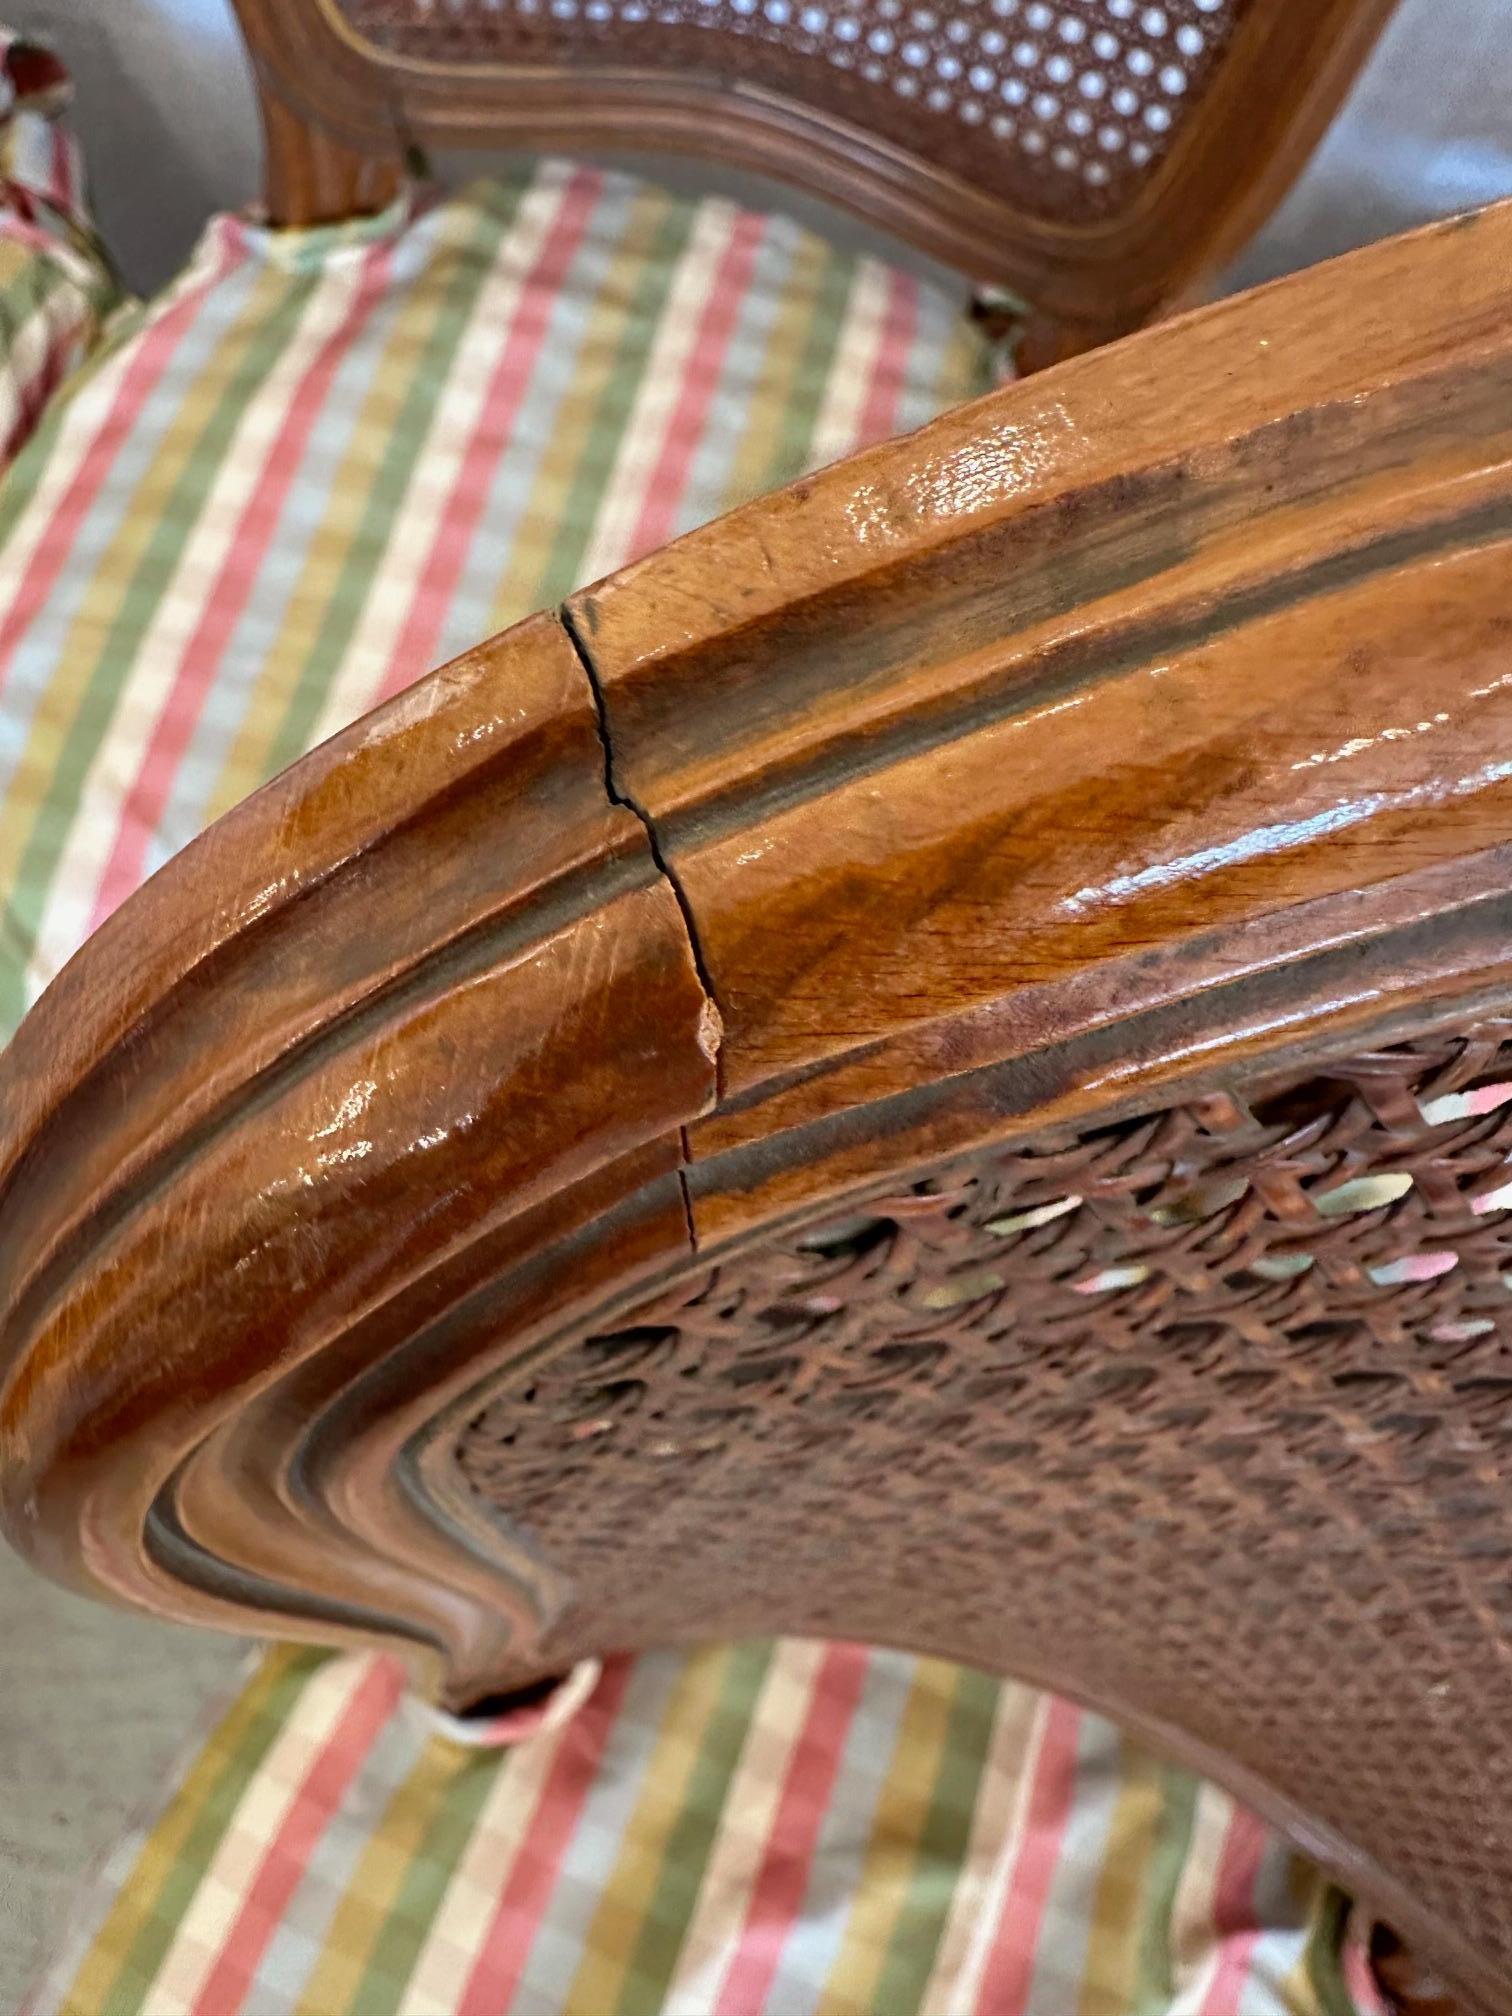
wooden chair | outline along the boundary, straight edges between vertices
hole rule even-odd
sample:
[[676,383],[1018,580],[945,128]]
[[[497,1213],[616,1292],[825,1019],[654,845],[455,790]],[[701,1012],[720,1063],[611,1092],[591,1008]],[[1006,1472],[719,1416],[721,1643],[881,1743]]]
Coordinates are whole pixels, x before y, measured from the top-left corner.
[[416,150],[477,145],[680,152],[774,175],[830,199],[964,271],[1021,321],[1020,361],[1044,363],[1137,327],[1215,268],[1256,229],[1319,137],[1394,2],[1387,0],[950,0],[525,0],[235,0],[255,68],[267,141],[267,201],[274,222],[319,222],[383,204]]
[[593,1651],[776,1629],[886,1641],[1021,1675],[1093,1703],[1245,1797],[1380,1914],[1382,1973],[1428,2006],[1512,2010],[1512,1748],[1503,1711],[1511,1645],[1512,1033],[1506,880],[1512,849],[1512,205],[1396,241],[1080,357],[741,510],[474,650],[323,746],[206,833],[109,919],[30,1016],[0,1066],[0,1247],[5,1252],[0,1477],[10,1537],[63,1580],[168,1615],[331,1642],[392,1643],[453,1706],[531,1685]]

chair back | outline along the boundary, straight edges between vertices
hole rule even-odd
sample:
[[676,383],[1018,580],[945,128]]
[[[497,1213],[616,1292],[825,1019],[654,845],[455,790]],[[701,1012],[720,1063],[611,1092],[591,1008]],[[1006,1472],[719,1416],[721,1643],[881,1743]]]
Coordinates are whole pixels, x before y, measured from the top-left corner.
[[378,187],[332,171],[332,146],[356,161],[397,160],[407,147],[510,146],[685,153],[777,176],[846,207],[963,270],[978,285],[1008,289],[1059,334],[1053,348],[1071,350],[1136,325],[1251,233],[1319,136],[1392,0],[934,0],[236,0],[263,91],[273,151],[269,191],[284,222],[339,212]]
[[1388,1921],[1478,2010],[1512,2011],[1512,809],[1512,204],[1320,267],[1062,365],[743,507],[481,646],[314,751],[202,835],[108,918],[33,1009],[0,1064],[0,1514],[17,1545],[74,1584],[164,1613],[303,1636],[396,1643],[459,1705],[608,1649],[775,1630],[892,1642],[1038,1680],[1101,1706],[1257,1805]]

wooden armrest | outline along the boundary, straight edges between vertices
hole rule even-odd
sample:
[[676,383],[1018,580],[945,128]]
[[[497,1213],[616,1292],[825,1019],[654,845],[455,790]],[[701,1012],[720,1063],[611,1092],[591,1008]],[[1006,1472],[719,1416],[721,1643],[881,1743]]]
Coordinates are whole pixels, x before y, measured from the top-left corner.
[[76,1587],[206,1623],[399,1646],[452,1702],[533,1679],[588,1651],[750,1629],[825,1631],[908,1643],[1059,1686],[1120,1716],[1255,1802],[1419,1945],[1470,2007],[1512,2010],[1512,1761],[1502,1712],[1512,1616],[1503,1558],[1512,1408],[1496,1169],[1512,1144],[1495,1074],[1507,1033],[1512,754],[1512,206],[1497,207],[1221,303],[1034,378],[732,514],[455,661],[302,761],[188,848],[114,915],[55,982],[0,1063],[0,1461],[6,1529],[23,1552]]

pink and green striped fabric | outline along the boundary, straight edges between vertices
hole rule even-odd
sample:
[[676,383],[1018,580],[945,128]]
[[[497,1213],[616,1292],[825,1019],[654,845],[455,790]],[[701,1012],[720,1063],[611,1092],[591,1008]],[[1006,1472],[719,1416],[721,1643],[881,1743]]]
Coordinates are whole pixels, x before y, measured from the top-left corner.
[[82,154],[62,119],[71,94],[67,71],[45,46],[0,25],[0,470],[11,460],[37,423],[52,393],[86,358],[117,301],[116,284],[89,219],[85,198]]
[[786,1640],[609,1662],[595,1693],[565,1727],[491,1754],[440,1740],[389,1659],[274,1651],[214,1729],[158,1818],[120,1851],[31,2011],[35,2016],[771,2016],[1342,2016],[1379,2009],[1360,1951],[1342,1935],[1345,1901],[1221,1793],[1152,1757],[1067,1702],[944,1664],[847,1645]]
[[[63,389],[0,487],[0,1032],[9,1027],[101,917],[208,821],[312,743],[460,648],[735,502],[985,388],[991,360],[944,292],[776,219],[564,162],[446,200],[418,194],[361,226],[288,235],[217,218],[180,277]],[[445,1742],[387,1660],[273,1651],[167,1791],[162,1811],[115,1858],[34,2004],[39,2016],[458,2016],[1342,2016],[1366,1990],[1336,1895],[1224,1799],[1061,1702],[927,1661],[793,1641],[612,1663],[577,1718],[499,1755]]]

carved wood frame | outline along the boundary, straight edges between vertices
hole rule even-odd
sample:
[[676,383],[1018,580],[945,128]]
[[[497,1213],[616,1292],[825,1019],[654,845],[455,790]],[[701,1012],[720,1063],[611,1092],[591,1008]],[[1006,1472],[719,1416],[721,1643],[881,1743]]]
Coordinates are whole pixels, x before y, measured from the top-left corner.
[[[1061,1122],[1146,1109],[1256,1059],[1324,1054],[1511,1001],[1512,719],[1512,204],[1416,234],[1161,327],[1000,393],[734,513],[455,661],[310,755],[211,829],[122,907],[64,971],[0,1061],[0,1501],[14,1543],[74,1587],[182,1618],[327,1641],[395,1644],[453,1702],[530,1673],[550,1579],[529,1550],[508,1552],[453,1486],[440,1424],[501,1368],[552,1348],[682,1268],[957,1152]],[[1452,1949],[1387,1873],[1338,1848],[1333,1865],[1490,2010],[1512,2005],[1474,1952]],[[1176,1730],[1152,1732],[1317,1848],[1306,1814]]]

